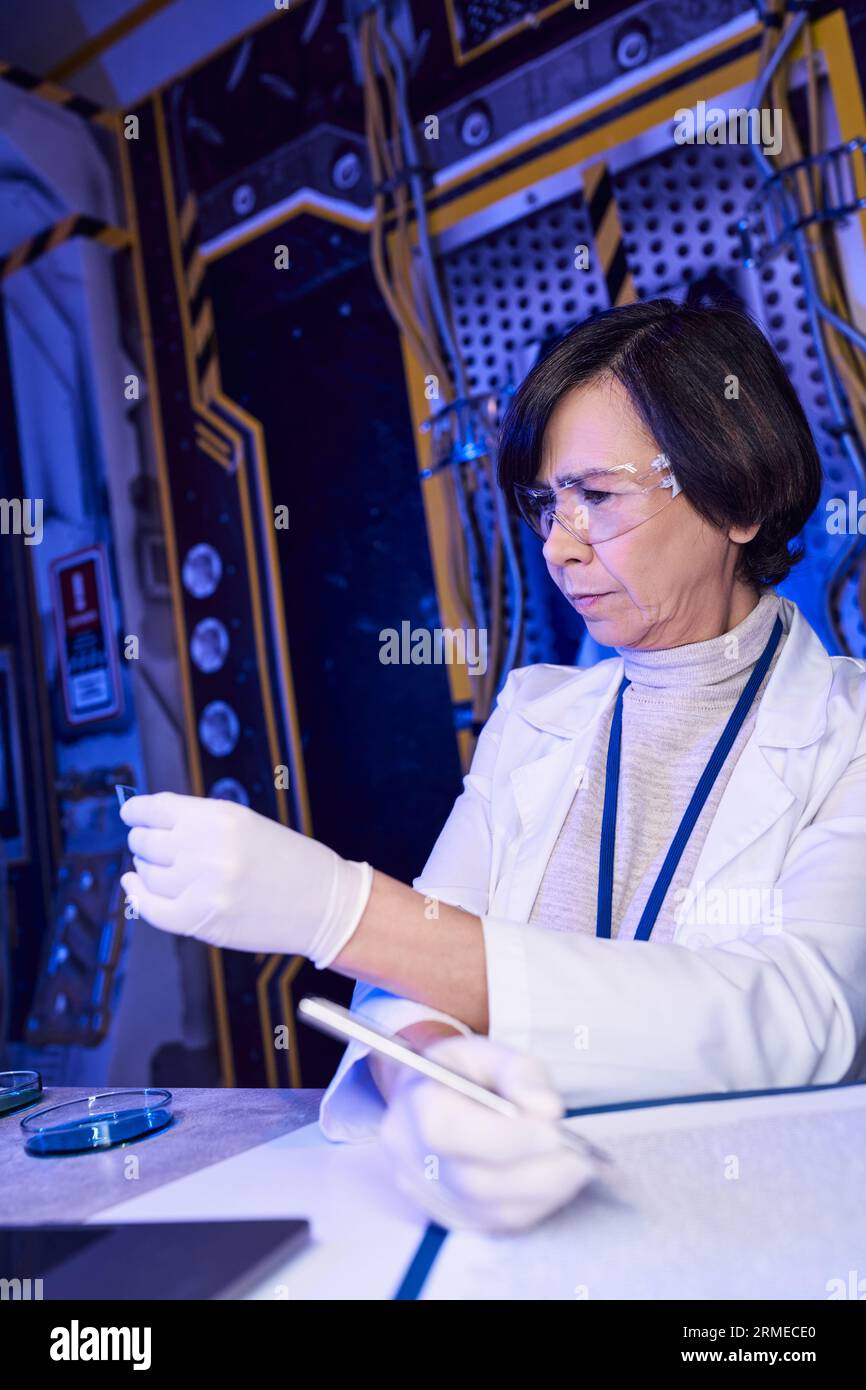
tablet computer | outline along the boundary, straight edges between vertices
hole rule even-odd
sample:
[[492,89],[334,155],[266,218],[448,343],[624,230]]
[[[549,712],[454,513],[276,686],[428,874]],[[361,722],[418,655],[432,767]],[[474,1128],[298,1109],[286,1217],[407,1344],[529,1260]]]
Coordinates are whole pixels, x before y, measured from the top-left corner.
[[0,1228],[0,1267],[9,1289],[19,1298],[54,1300],[163,1300],[242,1299],[273,1277],[273,1298],[280,1298],[279,1272],[310,1240],[309,1222],[304,1219],[214,1221],[21,1226]]

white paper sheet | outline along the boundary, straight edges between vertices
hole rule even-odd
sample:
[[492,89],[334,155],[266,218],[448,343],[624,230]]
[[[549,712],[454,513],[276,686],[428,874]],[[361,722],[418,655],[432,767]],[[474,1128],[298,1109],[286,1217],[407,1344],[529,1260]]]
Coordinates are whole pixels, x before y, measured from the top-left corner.
[[326,1140],[315,1123],[277,1138],[132,1199],[99,1212],[90,1218],[90,1223],[305,1216],[311,1223],[312,1245],[267,1280],[252,1296],[259,1299],[392,1299],[426,1229],[426,1221],[394,1191],[377,1144],[335,1144]]
[[608,1150],[621,1166],[624,1179],[586,1188],[568,1208],[526,1234],[496,1237],[453,1232],[443,1245],[421,1296],[425,1299],[495,1300],[708,1299],[825,1299],[836,1297],[866,1296],[866,1087],[860,1086],[780,1096],[671,1105],[573,1118],[570,1126]]

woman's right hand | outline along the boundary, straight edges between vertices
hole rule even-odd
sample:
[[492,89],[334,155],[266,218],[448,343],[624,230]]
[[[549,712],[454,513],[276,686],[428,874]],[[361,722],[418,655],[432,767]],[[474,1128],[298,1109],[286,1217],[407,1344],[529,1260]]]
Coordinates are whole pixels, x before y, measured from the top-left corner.
[[394,1077],[379,1135],[398,1187],[439,1224],[451,1228],[491,1231],[519,1230],[536,1223],[572,1199],[598,1172],[596,1164],[562,1144],[550,1122],[562,1116],[562,1104],[538,1061],[479,1035],[441,1038],[424,1048],[425,1055],[516,1102],[526,1113],[517,1117],[503,1116],[433,1080],[403,1068]]

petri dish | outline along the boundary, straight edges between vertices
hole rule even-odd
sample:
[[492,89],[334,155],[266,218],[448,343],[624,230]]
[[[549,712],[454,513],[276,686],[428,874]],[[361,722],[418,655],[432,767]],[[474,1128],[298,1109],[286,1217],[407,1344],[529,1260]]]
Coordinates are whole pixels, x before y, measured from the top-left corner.
[[25,1149],[33,1155],[64,1154],[98,1151],[145,1137],[166,1127],[172,1120],[172,1092],[157,1088],[141,1088],[92,1095],[41,1109],[22,1119],[21,1126],[26,1138]]
[[32,1070],[0,1072],[0,1115],[16,1110],[39,1099],[42,1094],[42,1080],[39,1072]]

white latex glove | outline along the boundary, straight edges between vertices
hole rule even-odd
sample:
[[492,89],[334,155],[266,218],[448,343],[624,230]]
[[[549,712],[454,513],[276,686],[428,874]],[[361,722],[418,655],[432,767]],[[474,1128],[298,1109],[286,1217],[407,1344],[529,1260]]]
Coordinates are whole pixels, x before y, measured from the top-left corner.
[[132,796],[119,811],[130,832],[127,840],[137,870],[121,876],[121,885],[141,916],[160,929],[202,940],[215,946],[247,951],[306,955],[321,970],[333,960],[353,934],[369,899],[373,871],[369,864],[346,860],[318,841],[290,829],[235,802],[166,793]]
[[505,1117],[433,1080],[403,1068],[394,1087],[380,1128],[380,1140],[398,1187],[438,1223],[446,1227],[488,1231],[516,1230],[532,1225],[572,1199],[598,1171],[598,1165],[560,1143],[549,1122],[564,1114],[560,1098],[550,1085],[540,1061],[480,1036],[443,1038],[422,1049],[427,1056],[523,1106],[526,1117]]

